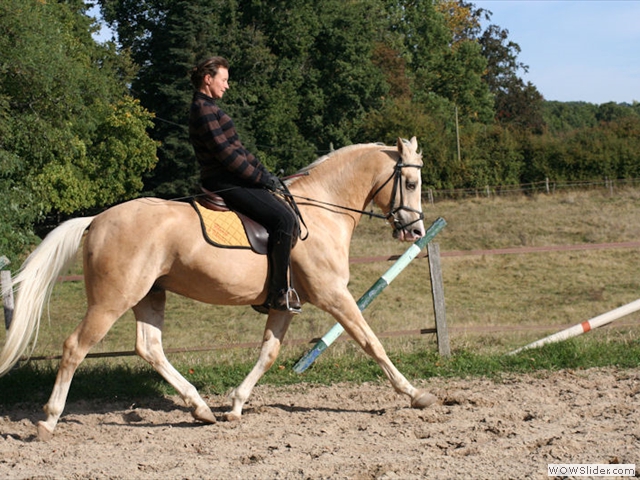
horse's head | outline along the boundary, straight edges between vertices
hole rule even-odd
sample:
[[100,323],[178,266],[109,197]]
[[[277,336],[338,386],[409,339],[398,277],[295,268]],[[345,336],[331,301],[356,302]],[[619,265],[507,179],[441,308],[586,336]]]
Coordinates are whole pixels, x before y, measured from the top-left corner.
[[410,141],[399,138],[397,144],[397,156],[393,155],[396,163],[390,176],[382,180],[376,188],[373,198],[374,202],[382,209],[393,228],[393,236],[402,241],[414,241],[425,235],[423,219],[421,196],[421,169],[423,165],[421,152],[417,151],[417,141],[414,136]]

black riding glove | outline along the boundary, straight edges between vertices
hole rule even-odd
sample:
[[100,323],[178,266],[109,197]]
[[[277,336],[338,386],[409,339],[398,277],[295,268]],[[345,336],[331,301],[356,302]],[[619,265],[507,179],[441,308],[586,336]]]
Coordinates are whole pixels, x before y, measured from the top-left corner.
[[267,189],[272,191],[274,192],[278,191],[281,187],[281,182],[279,178],[274,175],[270,173],[268,173],[263,180],[263,184]]

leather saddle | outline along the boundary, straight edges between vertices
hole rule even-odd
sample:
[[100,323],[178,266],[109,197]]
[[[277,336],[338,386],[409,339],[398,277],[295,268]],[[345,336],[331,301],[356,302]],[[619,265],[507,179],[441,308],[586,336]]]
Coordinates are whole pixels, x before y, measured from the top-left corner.
[[259,254],[263,255],[267,254],[268,233],[264,226],[244,215],[230,210],[221,197],[214,193],[203,189],[204,195],[191,202],[194,208],[199,215],[204,236],[208,243],[221,248],[243,248],[250,249]]

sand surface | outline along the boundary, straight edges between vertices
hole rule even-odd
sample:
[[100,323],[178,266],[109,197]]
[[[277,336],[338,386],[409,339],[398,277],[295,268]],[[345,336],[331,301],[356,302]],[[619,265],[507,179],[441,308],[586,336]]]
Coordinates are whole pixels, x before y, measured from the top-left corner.
[[[510,376],[498,381],[483,379],[431,379],[422,384],[438,396],[442,402],[425,410],[410,409],[408,399],[395,393],[388,384],[341,384],[330,386],[299,385],[288,387],[257,386],[240,422],[205,425],[194,422],[178,397],[146,399],[134,404],[95,401],[69,403],[51,441],[38,442],[34,422],[43,419],[40,405],[22,405],[0,414],[0,479],[389,479],[530,478],[547,479],[548,463],[634,463],[640,467],[640,368],[635,370],[597,369]],[[230,404],[224,396],[205,398],[219,419]]]

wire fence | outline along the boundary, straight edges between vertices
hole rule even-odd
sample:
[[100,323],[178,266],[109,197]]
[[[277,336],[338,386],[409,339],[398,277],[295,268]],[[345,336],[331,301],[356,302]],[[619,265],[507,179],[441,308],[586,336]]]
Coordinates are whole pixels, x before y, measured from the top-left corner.
[[607,191],[613,195],[616,188],[636,188],[640,186],[640,179],[610,179],[606,178],[600,181],[578,181],[574,182],[554,181],[547,178],[543,181],[514,185],[504,185],[454,189],[437,189],[427,188],[423,194],[423,199],[431,204],[444,200],[454,200],[470,198],[485,198],[520,195],[529,195],[541,193],[550,195],[558,192],[601,189]]

